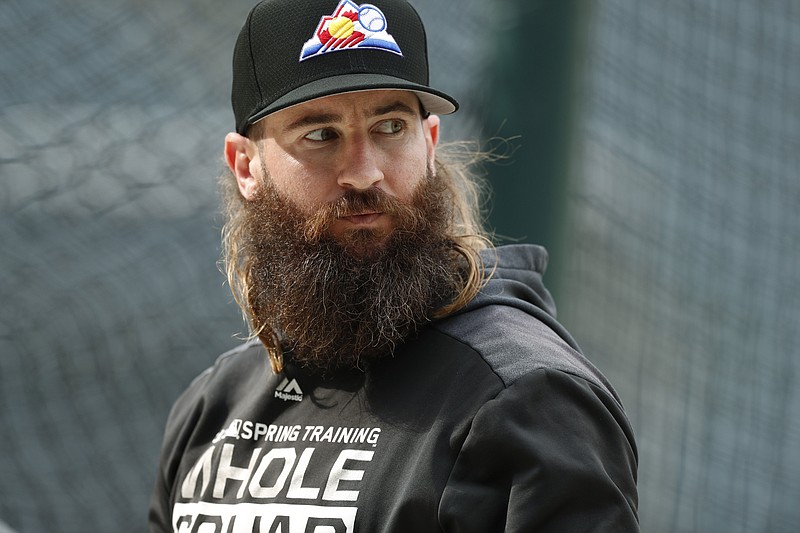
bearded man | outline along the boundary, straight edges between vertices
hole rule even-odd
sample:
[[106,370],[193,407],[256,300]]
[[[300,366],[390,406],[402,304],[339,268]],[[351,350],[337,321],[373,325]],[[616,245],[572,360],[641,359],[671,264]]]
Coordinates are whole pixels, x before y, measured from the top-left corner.
[[251,10],[234,49],[232,101],[237,129],[225,137],[224,155],[228,170],[220,180],[227,221],[224,231],[225,263],[231,288],[250,326],[253,340],[223,356],[183,393],[170,414],[150,514],[150,531],[280,532],[309,531],[483,532],[490,531],[637,531],[636,444],[617,394],[555,318],[554,305],[542,282],[547,253],[531,245],[492,247],[480,225],[478,187],[465,168],[448,160],[439,145],[440,116],[457,111],[455,99],[429,86],[425,35],[421,20],[406,0],[385,0],[359,5],[350,0],[264,0]]

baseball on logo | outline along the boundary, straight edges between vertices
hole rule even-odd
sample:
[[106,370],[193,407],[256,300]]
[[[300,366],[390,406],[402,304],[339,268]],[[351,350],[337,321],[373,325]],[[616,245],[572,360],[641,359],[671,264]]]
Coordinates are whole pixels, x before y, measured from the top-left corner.
[[386,27],[386,21],[381,11],[376,6],[365,4],[358,10],[359,22],[364,28],[372,32],[382,32]]

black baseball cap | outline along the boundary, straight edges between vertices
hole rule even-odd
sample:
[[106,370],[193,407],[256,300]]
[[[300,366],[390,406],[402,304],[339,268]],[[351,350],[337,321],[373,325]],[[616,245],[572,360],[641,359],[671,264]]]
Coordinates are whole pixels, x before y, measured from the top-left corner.
[[273,112],[313,99],[340,93],[378,89],[402,89],[416,93],[426,111],[437,114],[448,114],[456,111],[459,105],[454,98],[429,86],[429,75],[425,27],[416,11],[406,0],[372,0],[368,3],[357,4],[354,0],[263,0],[251,10],[238,36],[233,57],[232,105],[238,133],[244,134],[249,126]]

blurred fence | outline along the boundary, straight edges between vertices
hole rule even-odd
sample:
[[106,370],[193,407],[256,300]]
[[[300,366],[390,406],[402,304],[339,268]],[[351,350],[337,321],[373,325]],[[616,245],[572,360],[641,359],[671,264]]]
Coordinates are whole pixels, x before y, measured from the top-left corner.
[[580,93],[577,104],[566,241],[561,246],[570,257],[562,278],[561,316],[620,391],[637,432],[640,449],[640,489],[643,530],[657,532],[794,532],[800,519],[800,267],[800,3],[794,1],[674,2],[612,0],[593,4],[586,15]]

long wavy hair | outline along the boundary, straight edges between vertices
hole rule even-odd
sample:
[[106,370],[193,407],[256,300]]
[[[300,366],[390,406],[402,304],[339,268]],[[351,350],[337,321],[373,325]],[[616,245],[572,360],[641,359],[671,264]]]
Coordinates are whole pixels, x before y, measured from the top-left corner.
[[[492,247],[490,237],[484,227],[486,184],[481,170],[483,163],[499,158],[493,154],[477,150],[471,142],[444,143],[437,148],[435,160],[435,178],[446,185],[446,195],[452,203],[451,219],[446,234],[452,244],[453,252],[464,259],[466,267],[462,286],[453,300],[435,311],[432,317],[441,318],[461,309],[474,298],[492,275],[494,264],[488,271],[480,254],[481,250]],[[267,349],[273,371],[278,374],[283,368],[283,355],[278,336],[266,323],[256,326],[253,319],[253,298],[250,280],[253,258],[249,256],[246,245],[249,229],[246,224],[245,201],[239,191],[235,176],[226,166],[218,181],[225,220],[222,230],[222,257],[219,265],[225,274],[234,298],[241,310],[249,329],[249,338],[259,338]]]

